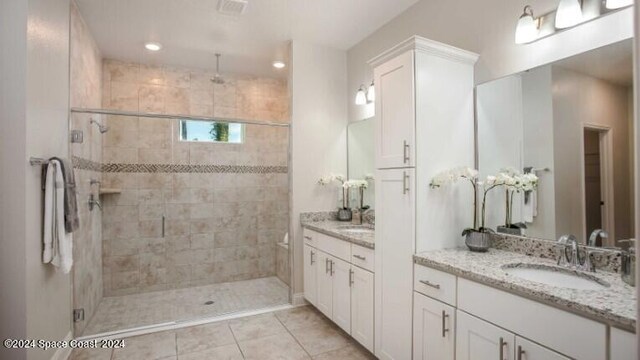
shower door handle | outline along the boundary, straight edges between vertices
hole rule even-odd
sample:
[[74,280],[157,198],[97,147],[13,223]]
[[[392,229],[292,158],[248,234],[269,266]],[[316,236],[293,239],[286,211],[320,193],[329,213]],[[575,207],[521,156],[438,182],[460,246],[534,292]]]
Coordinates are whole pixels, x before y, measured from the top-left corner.
[[162,234],[162,238],[165,238],[165,216],[162,216],[162,224],[161,228]]

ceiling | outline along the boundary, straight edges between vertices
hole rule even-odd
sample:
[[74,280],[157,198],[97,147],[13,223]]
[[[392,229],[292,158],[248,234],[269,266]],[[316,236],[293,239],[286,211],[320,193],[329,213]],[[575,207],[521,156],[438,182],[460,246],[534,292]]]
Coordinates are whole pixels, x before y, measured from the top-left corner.
[[624,86],[629,86],[633,85],[633,40],[627,40],[600,48],[554,63],[555,65],[594,77],[616,84]]
[[[271,65],[272,61],[286,58],[288,40],[292,39],[306,41],[346,50],[353,46],[419,0],[250,0],[246,12],[238,17],[220,14],[217,10],[218,0],[77,0],[78,6],[104,57],[151,64],[162,64],[207,69],[215,69],[215,52],[222,53],[221,72],[244,73],[281,77],[286,76],[287,70],[276,71]],[[155,54],[145,50],[143,44],[150,41],[163,44],[163,49]]]

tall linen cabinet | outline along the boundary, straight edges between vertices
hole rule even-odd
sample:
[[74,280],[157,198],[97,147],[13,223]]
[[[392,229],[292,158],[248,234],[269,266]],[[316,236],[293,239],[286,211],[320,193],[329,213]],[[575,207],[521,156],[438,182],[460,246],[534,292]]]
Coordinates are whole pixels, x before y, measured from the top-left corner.
[[479,56],[467,51],[415,36],[399,44],[371,60],[376,88],[375,121],[376,169],[375,322],[375,355],[381,359],[407,360],[412,358],[413,256],[416,252],[458,246],[462,243],[461,230],[472,225],[472,194],[470,186],[457,186],[444,189],[430,189],[428,185],[432,177],[439,172],[455,167],[474,165],[474,81],[473,67]]

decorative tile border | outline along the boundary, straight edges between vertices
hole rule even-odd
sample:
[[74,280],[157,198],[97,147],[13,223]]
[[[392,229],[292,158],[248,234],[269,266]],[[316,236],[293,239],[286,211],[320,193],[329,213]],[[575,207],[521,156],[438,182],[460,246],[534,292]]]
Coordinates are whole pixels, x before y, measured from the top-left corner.
[[288,166],[282,166],[246,165],[191,165],[169,164],[131,164],[111,163],[103,164],[84,158],[73,156],[72,161],[75,169],[86,170],[109,173],[224,173],[247,174],[259,174],[288,173]]
[[101,163],[93,161],[89,159],[79,157],[75,156],[72,156],[72,162],[74,169],[87,170],[91,171],[102,172],[102,168],[103,166]]
[[109,163],[102,166],[102,171],[108,173],[244,173],[258,174],[279,173],[288,173],[288,166],[238,165],[189,165],[167,164],[129,164]]
[[[526,237],[503,234],[492,234],[492,247],[499,249],[531,256],[549,259],[556,259],[558,249],[555,241]],[[589,249],[594,251],[594,257],[596,268],[606,271],[617,273],[621,270],[621,252],[617,250],[590,247]]]

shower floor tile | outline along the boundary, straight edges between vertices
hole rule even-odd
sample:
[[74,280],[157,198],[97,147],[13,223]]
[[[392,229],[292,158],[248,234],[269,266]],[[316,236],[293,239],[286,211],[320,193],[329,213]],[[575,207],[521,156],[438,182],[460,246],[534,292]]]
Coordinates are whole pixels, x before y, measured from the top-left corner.
[[[104,297],[82,335],[89,335],[175,321],[217,316],[233,312],[264,308],[288,303],[289,287],[275,276],[266,278],[256,279],[188,288],[110,297]],[[211,300],[213,304],[205,305]]]

